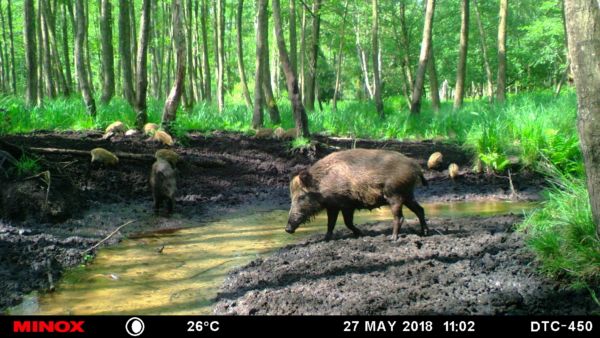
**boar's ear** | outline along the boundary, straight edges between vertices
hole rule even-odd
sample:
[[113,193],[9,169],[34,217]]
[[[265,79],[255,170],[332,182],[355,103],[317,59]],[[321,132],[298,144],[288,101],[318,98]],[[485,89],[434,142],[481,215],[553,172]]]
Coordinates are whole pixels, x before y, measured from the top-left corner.
[[307,171],[309,170],[301,170],[303,171],[299,172],[298,176],[302,186],[305,188],[309,188],[312,184],[313,182],[311,174]]

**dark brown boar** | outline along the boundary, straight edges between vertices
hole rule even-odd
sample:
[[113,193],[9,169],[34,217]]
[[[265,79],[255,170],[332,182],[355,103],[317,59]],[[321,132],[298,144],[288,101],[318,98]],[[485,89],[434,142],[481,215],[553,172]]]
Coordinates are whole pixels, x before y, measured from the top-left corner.
[[167,214],[171,214],[174,206],[174,196],[176,189],[176,182],[175,171],[169,162],[162,158],[158,158],[156,162],[153,164],[150,176],[150,184],[154,200],[154,210],[155,214],[158,214],[160,206],[165,199],[167,203]]
[[420,222],[422,234],[426,235],[428,231],[423,208],[414,199],[414,187],[420,180],[423,185],[427,185],[420,166],[414,160],[394,151],[367,149],[351,149],[337,152],[329,155],[292,178],[290,185],[291,206],[286,231],[291,234],[300,226],[323,209],[327,209],[328,225],[325,240],[330,240],[339,213],[341,210],[346,226],[357,236],[362,234],[353,224],[353,214],[356,209],[372,209],[389,204],[394,217],[392,239],[397,240],[399,230],[404,220],[401,206],[405,205],[416,214]]

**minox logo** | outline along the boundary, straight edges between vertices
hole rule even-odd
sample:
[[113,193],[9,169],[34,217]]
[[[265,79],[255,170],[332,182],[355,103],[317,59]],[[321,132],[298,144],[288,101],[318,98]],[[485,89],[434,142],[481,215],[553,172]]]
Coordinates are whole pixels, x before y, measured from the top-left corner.
[[47,320],[49,321],[27,320],[22,321],[13,321],[13,332],[16,333],[85,333],[83,325],[86,321],[64,321],[66,320],[59,321]]

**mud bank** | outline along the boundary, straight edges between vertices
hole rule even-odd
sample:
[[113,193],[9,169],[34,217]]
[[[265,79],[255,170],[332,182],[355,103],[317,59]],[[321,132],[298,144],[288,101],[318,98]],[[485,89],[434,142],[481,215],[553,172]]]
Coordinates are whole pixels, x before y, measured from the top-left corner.
[[352,238],[348,229],[340,229],[335,234],[335,240],[324,242],[322,233],[300,243],[283,248],[265,260],[256,260],[229,275],[218,296],[214,314],[263,315],[509,315],[545,314],[560,315],[591,314],[599,310],[587,291],[571,291],[537,273],[533,256],[524,246],[522,235],[512,231],[513,225],[522,219],[517,215],[450,219],[436,218],[429,220],[434,235],[422,238],[414,233],[419,228],[415,219],[404,227],[401,238],[395,242],[390,240],[391,230],[390,222],[381,222],[359,226],[365,232],[365,236],[357,239]]
[[[286,208],[289,204],[287,185],[291,174],[338,149],[351,147],[353,143],[318,136],[318,142],[305,149],[292,150],[288,141],[255,138],[240,134],[214,133],[208,135],[192,134],[173,147],[183,158],[184,165],[179,168],[175,213],[172,217],[154,216],[151,212],[151,196],[148,186],[148,176],[154,153],[161,145],[146,141],[145,136],[115,137],[106,141],[99,132],[75,132],[61,133],[39,132],[31,134],[4,136],[0,140],[23,147],[25,151],[40,157],[47,164],[60,169],[60,175],[75,186],[78,205],[69,209],[68,218],[44,218],[28,212],[22,220],[0,220],[0,310],[21,300],[22,295],[33,290],[49,290],[51,280],[56,281],[64,269],[83,262],[89,248],[129,220],[135,221],[104,243],[109,245],[128,235],[160,229],[172,229],[197,225],[233,211],[253,212],[257,210]],[[444,171],[428,171],[424,174],[430,182],[430,188],[417,190],[417,198],[421,201],[450,201],[484,199],[508,199],[513,195],[506,178],[489,178],[471,173],[468,169],[470,156],[455,146],[436,142],[395,142],[357,141],[358,145],[371,148],[376,147],[395,149],[406,153],[424,163],[432,152],[441,151],[461,166],[461,177],[455,182],[451,182]],[[86,188],[85,179],[89,157],[84,153],[96,147],[103,147],[114,152],[140,155],[132,157],[122,157],[118,167],[94,171]],[[512,177],[519,198],[526,200],[537,199],[543,180],[538,177],[526,175]],[[58,186],[52,186],[49,203],[53,203],[53,196],[71,196],[72,191]],[[0,174],[0,185],[9,184],[4,176]],[[75,152],[52,151],[48,149],[74,150]]]

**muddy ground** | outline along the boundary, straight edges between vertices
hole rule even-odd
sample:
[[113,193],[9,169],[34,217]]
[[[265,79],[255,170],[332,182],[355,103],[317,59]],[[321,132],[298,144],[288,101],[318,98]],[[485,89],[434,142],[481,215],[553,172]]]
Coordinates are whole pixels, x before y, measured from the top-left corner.
[[[425,171],[431,186],[417,190],[417,199],[426,202],[510,198],[512,194],[506,178],[475,175],[468,170],[471,156],[455,146],[434,142],[380,142],[316,137],[317,142],[306,149],[290,150],[289,141],[262,139],[232,133],[193,134],[179,141],[173,149],[183,156],[184,164],[178,168],[178,190],[175,214],[170,217],[152,215],[152,200],[147,183],[153,152],[163,146],[147,141],[144,136],[116,137],[105,141],[98,132],[51,133],[39,132],[35,134],[4,136],[0,140],[23,148],[40,157],[42,165],[49,168],[55,183],[51,185],[47,205],[42,203],[48,186],[38,177],[26,181],[9,179],[0,174],[2,219],[0,223],[0,309],[16,304],[24,294],[34,290],[49,290],[65,268],[82,263],[91,247],[127,221],[135,220],[104,243],[110,245],[128,235],[148,231],[196,225],[229,212],[241,210],[251,212],[257,208],[285,208],[289,206],[287,186],[291,174],[339,148],[358,147],[395,149],[417,159],[424,165],[432,151],[444,152],[444,169],[451,161],[461,165],[461,176],[455,183],[448,180],[445,171]],[[369,235],[357,240],[348,238],[343,230],[337,235],[340,239],[325,244],[315,237],[304,243],[283,249],[267,260],[255,262],[231,275],[223,289],[217,311],[226,313],[427,313],[427,304],[435,304],[434,299],[456,300],[456,313],[504,313],[510,305],[491,306],[487,312],[480,306],[465,307],[459,302],[479,295],[490,298],[491,268],[498,269],[497,279],[511,273],[532,279],[509,278],[527,285],[541,285],[542,291],[551,283],[534,273],[535,268],[518,235],[504,232],[516,219],[498,225],[501,219],[432,220],[432,226],[443,233],[420,239],[407,230],[401,241],[394,243],[384,240],[390,224],[363,225]],[[93,171],[87,187],[84,181],[90,155],[84,153],[95,147],[103,147],[121,155],[119,167]],[[461,279],[469,288],[445,289],[437,296],[434,287],[425,288],[426,275],[420,272],[433,264],[437,277],[450,264],[455,264],[446,280]],[[537,199],[544,180],[531,174],[512,176],[518,199]],[[406,285],[408,292],[399,292],[409,304],[394,302],[395,297],[378,298],[377,294],[388,295],[391,284],[398,284],[393,290]],[[381,287],[361,288],[346,296],[353,284],[348,280],[360,276],[365,285],[382,283]],[[7,191],[30,193],[31,199],[22,198],[24,207],[11,206],[15,199]],[[511,292],[509,299],[523,297],[519,304],[530,304],[526,293]],[[561,297],[567,295],[555,286],[547,295]],[[343,307],[335,306],[329,297],[345,299]],[[409,284],[393,283],[399,276]],[[260,280],[249,277],[256,273],[262,276]],[[577,294],[583,302],[590,296]],[[493,225],[504,229],[484,230]],[[14,184],[27,189],[13,190]],[[498,292],[509,289],[495,288],[493,294]],[[446,299],[443,292],[455,295]],[[482,264],[491,259],[491,267]]]

